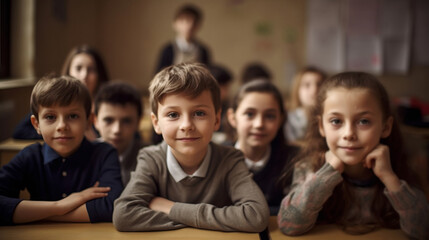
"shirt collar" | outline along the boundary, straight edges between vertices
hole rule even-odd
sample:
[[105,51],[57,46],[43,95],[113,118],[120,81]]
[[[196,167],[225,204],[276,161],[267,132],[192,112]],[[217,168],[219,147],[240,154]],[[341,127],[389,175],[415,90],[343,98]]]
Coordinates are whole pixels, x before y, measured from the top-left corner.
[[[257,161],[253,161],[246,157],[245,158],[245,163],[249,170],[250,170],[255,173],[259,172],[265,167],[268,162],[269,158],[271,154],[271,145],[268,145],[268,148],[266,152],[262,157],[261,159]],[[240,145],[238,141],[237,141],[234,147],[237,149],[239,149]]]
[[134,136],[132,140],[130,143],[123,153],[119,155],[119,161],[122,163],[125,158],[129,156],[128,155],[132,152],[131,151],[134,145],[134,143],[135,141]]
[[176,43],[178,47],[181,51],[186,52],[193,51],[195,48],[195,44],[192,42],[188,42],[184,39],[179,37],[176,38]]
[[209,143],[207,152],[200,166],[192,175],[187,175],[189,174],[185,173],[172,153],[170,146],[167,146],[167,167],[169,172],[177,183],[184,179],[188,177],[199,177],[203,178],[206,176],[210,162],[211,154],[211,147]]
[[[89,147],[91,143],[85,138],[84,138],[78,149],[71,155],[65,158],[68,159],[84,159],[85,156],[88,155],[88,150],[90,149]],[[55,150],[51,148],[48,144],[44,143],[42,151],[44,162],[45,165],[57,159],[61,159],[64,158],[60,156]]]

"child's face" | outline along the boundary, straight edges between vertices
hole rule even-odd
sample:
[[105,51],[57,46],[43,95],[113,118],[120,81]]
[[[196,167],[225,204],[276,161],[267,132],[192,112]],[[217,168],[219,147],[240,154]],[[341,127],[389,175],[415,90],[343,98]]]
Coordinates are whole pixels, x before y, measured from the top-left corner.
[[316,105],[315,104],[318,89],[321,83],[321,78],[319,74],[311,72],[308,72],[303,74],[301,80],[299,88],[299,99],[303,107],[307,107]]
[[79,147],[84,137],[84,133],[87,128],[89,121],[82,103],[76,101],[67,106],[55,106],[47,107],[39,106],[39,120],[36,119],[34,115],[31,118],[31,122],[39,134],[41,134],[45,142],[61,156],[66,157],[75,152]]
[[136,106],[132,104],[121,105],[119,104],[101,103],[99,109],[98,114],[95,118],[95,126],[99,132],[103,140],[107,142],[116,148],[120,155],[132,144],[134,134],[138,131],[139,123],[139,119],[137,111]]
[[154,128],[157,133],[162,135],[167,144],[171,147],[173,154],[178,161],[186,161],[190,159],[197,161],[201,161],[204,157],[206,153],[208,145],[211,140],[214,131],[219,130],[220,118],[220,111],[216,114],[210,91],[206,90],[195,98],[191,98],[183,94],[167,94],[162,101],[158,103],[158,116],[151,115]]
[[319,130],[321,135],[326,138],[327,145],[332,152],[347,165],[354,165],[359,163],[380,143],[380,138],[389,137],[392,124],[392,118],[384,123],[378,99],[367,89],[356,88],[351,90],[343,88],[335,88],[327,92],[327,97],[324,103],[324,109],[323,114],[319,120]]
[[95,61],[92,56],[85,53],[81,53],[74,56],[71,62],[69,72],[70,76],[74,77],[82,81],[87,87],[93,96],[98,83],[98,74],[96,65]]
[[194,36],[197,30],[197,25],[196,25],[194,17],[189,15],[183,15],[176,19],[173,23],[173,28],[179,36],[183,37],[187,40],[191,40]]
[[267,147],[275,137],[283,121],[280,110],[279,105],[271,93],[250,92],[244,96],[235,112],[231,109],[228,113],[228,119],[231,125],[236,129],[240,145],[244,147]]

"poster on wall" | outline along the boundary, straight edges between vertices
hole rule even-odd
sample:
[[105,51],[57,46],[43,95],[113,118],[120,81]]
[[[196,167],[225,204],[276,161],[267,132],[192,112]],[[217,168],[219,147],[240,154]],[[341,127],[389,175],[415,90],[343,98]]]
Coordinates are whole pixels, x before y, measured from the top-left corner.
[[331,73],[343,71],[344,67],[344,34],[342,30],[341,23],[340,8],[341,4],[341,0],[309,0],[308,3],[307,19],[308,23],[307,34],[307,61],[308,65],[316,66],[326,71]]
[[380,74],[382,70],[382,41],[379,35],[377,20],[377,15],[379,6],[378,1],[368,0],[349,0],[347,6],[346,12],[348,13],[346,16],[346,69],[350,71],[363,71],[375,74]]
[[[341,71],[363,71],[375,74],[389,73],[406,74],[409,68],[411,41],[411,19],[410,0],[349,0],[345,1],[333,0],[308,0],[307,62],[312,65],[318,66],[327,71],[333,73]],[[428,58],[428,53],[420,59]],[[428,30],[421,35],[428,34]]]
[[383,39],[383,52],[384,54],[383,59],[385,60],[383,64],[384,72],[402,74],[406,74],[408,71],[410,59],[410,55],[411,21],[411,13],[409,0],[381,0],[382,7],[380,10],[380,25],[381,35]]

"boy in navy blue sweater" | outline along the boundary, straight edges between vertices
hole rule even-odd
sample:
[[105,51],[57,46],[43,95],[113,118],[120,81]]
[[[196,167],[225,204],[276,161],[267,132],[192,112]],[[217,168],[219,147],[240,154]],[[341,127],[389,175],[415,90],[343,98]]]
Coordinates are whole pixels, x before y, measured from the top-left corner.
[[[90,125],[91,97],[86,87],[78,80],[71,77],[62,76],[57,78],[46,77],[38,81],[33,90],[30,102],[32,112],[31,121],[38,133],[42,135],[45,143],[42,145],[38,143],[26,147],[7,164],[0,169],[0,225],[9,225],[42,220],[73,222],[100,222],[111,221],[114,201],[121,193],[123,188],[117,152],[114,148],[105,143],[90,143],[84,136],[84,132]],[[26,200],[19,199],[19,192],[26,188],[30,194],[31,200]]]

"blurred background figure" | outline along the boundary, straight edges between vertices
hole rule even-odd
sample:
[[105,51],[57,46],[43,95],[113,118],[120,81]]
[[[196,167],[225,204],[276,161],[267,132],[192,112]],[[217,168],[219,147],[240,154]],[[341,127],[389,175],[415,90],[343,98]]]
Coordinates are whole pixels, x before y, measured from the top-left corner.
[[202,18],[202,14],[200,9],[193,5],[184,5],[177,11],[172,24],[173,29],[176,34],[175,40],[169,43],[162,49],[156,71],[157,72],[164,68],[173,64],[176,64],[184,62],[199,62],[208,65],[210,61],[209,49],[196,39],[196,34],[201,26]]
[[89,90],[92,98],[94,97],[101,86],[109,81],[108,74],[101,56],[94,48],[88,45],[81,45],[71,49],[71,50],[66,58],[62,68],[61,75],[68,75],[76,78],[82,81],[86,85]]
[[229,94],[231,86],[233,79],[232,74],[230,70],[224,66],[217,64],[213,64],[208,67],[210,72],[218,82],[220,90],[221,104],[222,104],[221,111],[222,109],[221,116],[221,123],[220,127],[218,131],[214,132],[212,139],[215,142],[220,144],[226,142],[230,131],[234,131],[227,122],[226,113],[228,108],[229,100]]
[[272,80],[272,75],[268,68],[263,64],[258,62],[254,62],[246,65],[243,71],[242,75],[241,84],[244,84],[251,81],[256,80],[266,80],[271,82]]
[[309,66],[297,73],[294,79],[292,88],[291,97],[288,107],[288,117],[284,129],[285,136],[288,141],[292,143],[298,143],[303,140],[306,133],[308,122],[309,121],[308,116],[310,110],[314,105],[316,101],[317,92],[320,86],[327,76],[325,72],[317,68]]
[[[61,75],[68,75],[76,78],[83,82],[88,89],[92,98],[94,97],[100,87],[101,86],[109,81],[108,74],[103,61],[99,53],[93,48],[88,45],[80,45],[71,49],[65,60],[62,68]],[[36,131],[31,124],[30,118],[32,113],[28,113],[20,123],[16,126],[13,134],[13,138],[18,139],[43,139]],[[94,127],[90,127],[85,133],[86,138],[91,141],[97,139],[98,134]],[[90,118],[93,119],[93,113],[91,112]]]

